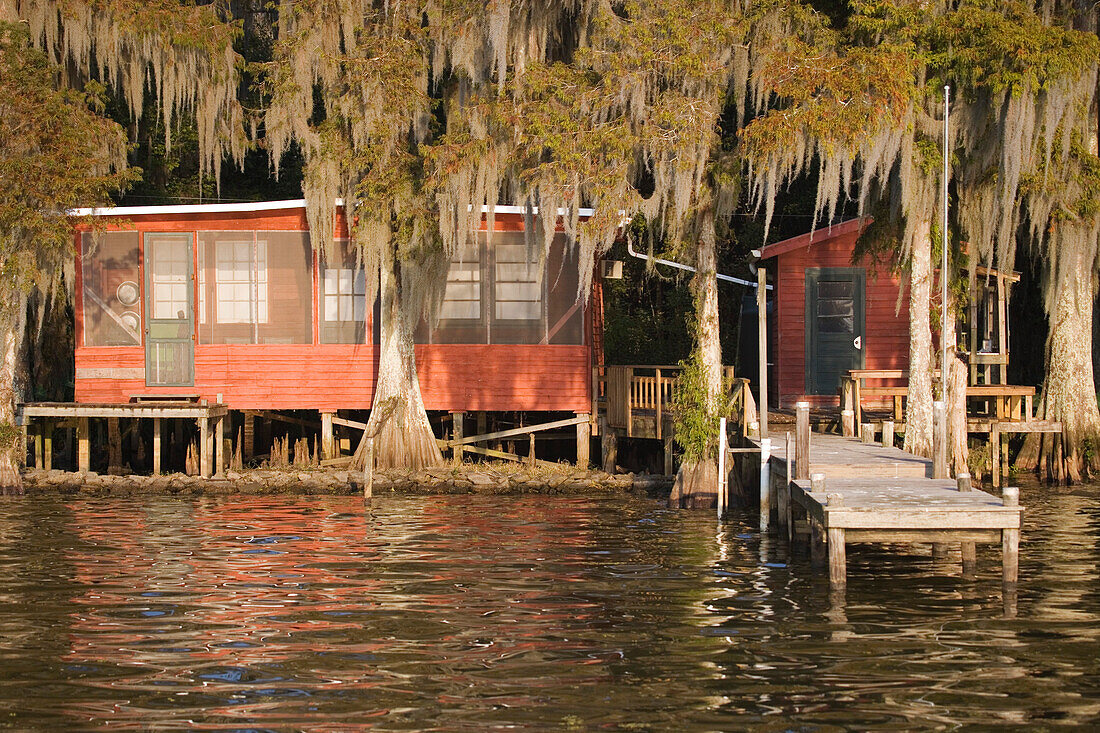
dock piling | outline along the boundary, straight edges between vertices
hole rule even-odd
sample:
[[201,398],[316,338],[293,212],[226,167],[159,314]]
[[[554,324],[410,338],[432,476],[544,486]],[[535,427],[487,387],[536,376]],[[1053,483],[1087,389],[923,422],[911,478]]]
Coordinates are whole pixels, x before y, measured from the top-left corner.
[[797,402],[796,407],[795,456],[794,479],[806,479],[809,475],[810,437],[809,402]]
[[[976,572],[977,563],[976,556],[976,543],[963,541],[961,545],[962,570],[964,577],[972,577]],[[962,493],[969,492],[972,490],[971,476],[968,472],[957,473],[956,479],[958,491]]]
[[[1018,578],[1019,544],[1020,529],[1002,529],[1002,559],[1003,581],[1005,585],[1016,585]],[[1004,487],[1002,494],[1002,499],[1004,507],[1017,507],[1019,503],[1019,487]]]
[[895,428],[895,423],[891,420],[882,422],[882,436],[881,438],[882,446],[886,448],[894,448]]
[[[841,528],[829,527],[827,531],[827,544],[830,587],[835,588],[846,586],[846,559],[845,530]],[[843,497],[839,494],[829,494],[825,504],[829,508],[838,508],[843,506]]]
[[861,439],[864,444],[873,444],[875,441],[875,432],[873,423],[861,423]]
[[945,404],[942,400],[938,400],[933,403],[933,479],[948,479],[947,454],[947,446],[944,438],[945,419]]
[[760,470],[760,529],[762,533],[767,532],[770,524],[770,491],[771,479],[770,472],[771,438],[762,438],[760,442],[761,459]]
[[785,458],[786,466],[784,474],[784,481],[778,492],[777,516],[780,527],[787,536],[788,543],[791,539],[792,533],[791,529],[790,502],[791,463],[792,441],[792,434],[788,431],[785,435]]

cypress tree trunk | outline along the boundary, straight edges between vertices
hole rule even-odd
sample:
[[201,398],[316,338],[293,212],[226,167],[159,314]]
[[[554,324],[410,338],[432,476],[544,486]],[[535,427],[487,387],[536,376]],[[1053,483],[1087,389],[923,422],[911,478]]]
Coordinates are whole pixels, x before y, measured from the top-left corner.
[[[19,366],[19,354],[22,337],[21,319],[19,311],[20,303],[12,303],[10,298],[8,303],[0,303],[0,494],[23,494],[23,485],[20,470],[22,459],[21,451],[25,450],[22,440],[22,432],[15,424],[15,404],[17,396],[17,377]],[[16,296],[15,301],[23,301]]]
[[[706,411],[708,415],[717,415],[722,392],[722,369],[716,274],[716,241],[713,210],[708,207],[702,214],[702,224],[696,247],[696,273],[691,282],[696,308],[698,349],[701,359],[706,390]],[[712,438],[702,459],[697,461],[684,461],[680,465],[669,500],[670,506],[685,508],[711,508],[717,505],[718,468],[714,450],[716,443]],[[715,419],[713,436],[717,437],[718,425]]]
[[906,411],[906,427],[903,446],[905,450],[919,456],[932,457],[932,374],[933,354],[930,318],[931,280],[931,222],[923,221],[917,225],[913,240],[910,267],[909,331],[910,337],[908,393]]
[[[1096,273],[1089,253],[1083,245],[1074,252],[1060,255],[1074,258],[1070,263],[1062,263],[1061,272],[1074,274],[1051,286],[1058,288],[1050,314],[1050,331],[1046,346],[1046,371],[1041,400],[1036,412],[1041,419],[1061,421],[1063,428],[1061,436],[1050,434],[1030,434],[1016,461],[1017,467],[1030,470],[1038,468],[1054,480],[1081,481],[1087,472],[1100,469],[1100,415],[1093,376],[1092,343],[1093,298],[1096,291]],[[1086,460],[1086,440],[1092,449]]]
[[373,407],[366,431],[374,436],[374,459],[376,468],[407,468],[415,470],[443,464],[443,459],[425,410],[417,376],[413,332],[408,313],[417,310],[402,303],[401,285],[395,254],[382,260],[380,287],[380,329],[379,362]]

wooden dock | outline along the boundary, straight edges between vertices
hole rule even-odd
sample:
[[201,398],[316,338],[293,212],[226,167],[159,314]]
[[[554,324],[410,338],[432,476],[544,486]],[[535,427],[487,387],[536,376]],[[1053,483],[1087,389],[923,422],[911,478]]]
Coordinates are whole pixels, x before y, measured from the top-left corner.
[[[828,564],[831,586],[842,587],[846,584],[847,545],[858,543],[901,544],[932,544],[934,555],[945,555],[948,544],[960,544],[964,575],[975,571],[977,543],[1002,543],[1003,583],[1013,587],[1018,577],[1018,552],[1022,509],[1018,502],[1018,488],[1007,487],[1002,498],[971,487],[969,474],[961,474],[955,479],[934,479],[933,461],[894,448],[830,434],[809,433],[808,415],[800,424],[800,436],[772,435],[768,471],[761,483],[765,507],[774,503],[782,532],[793,541],[798,539],[796,515],[804,515],[810,535],[811,556],[816,566]],[[766,510],[761,509],[761,527],[767,527]],[[759,448],[760,440],[751,440]]]

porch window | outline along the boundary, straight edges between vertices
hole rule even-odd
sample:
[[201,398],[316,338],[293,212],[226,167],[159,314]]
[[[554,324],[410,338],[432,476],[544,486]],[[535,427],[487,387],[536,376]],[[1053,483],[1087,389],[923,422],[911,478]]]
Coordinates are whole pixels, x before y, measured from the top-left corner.
[[446,320],[454,319],[477,320],[481,319],[481,274],[480,247],[469,247],[457,251],[452,259],[447,281],[440,317]]
[[254,241],[250,239],[237,241],[218,241],[216,248],[216,274],[217,322],[225,324],[250,323],[268,323],[267,294],[267,245],[265,241]]
[[83,346],[137,346],[141,344],[140,261],[139,234],[135,232],[103,232],[97,237],[90,233],[83,233],[81,237],[83,308]]
[[363,344],[366,340],[366,275],[348,240],[336,240],[333,250],[328,256],[322,259],[319,289],[321,343]]
[[495,262],[495,319],[513,321],[522,320],[539,320],[542,316],[542,286],[537,259],[529,257],[528,247],[524,244],[507,244],[501,243],[494,246]]

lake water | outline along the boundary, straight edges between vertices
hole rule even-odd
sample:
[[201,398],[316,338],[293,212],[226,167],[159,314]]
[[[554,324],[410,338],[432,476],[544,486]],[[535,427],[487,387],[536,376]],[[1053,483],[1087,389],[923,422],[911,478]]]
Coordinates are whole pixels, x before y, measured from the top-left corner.
[[1017,598],[1002,599],[999,547],[979,547],[979,577],[960,578],[957,547],[949,560],[933,560],[929,550],[850,548],[847,597],[834,598],[801,549],[791,558],[784,542],[761,541],[747,513],[719,528],[710,515],[671,511],[645,499],[457,496],[376,499],[368,509],[358,498],[270,497],[109,499],[38,496],[0,500],[0,725],[20,729],[121,729],[332,730],[639,729],[648,730],[920,728],[1081,725],[1100,719],[1100,486],[1065,490],[1025,487],[1026,523],[1021,549],[1021,582]]

